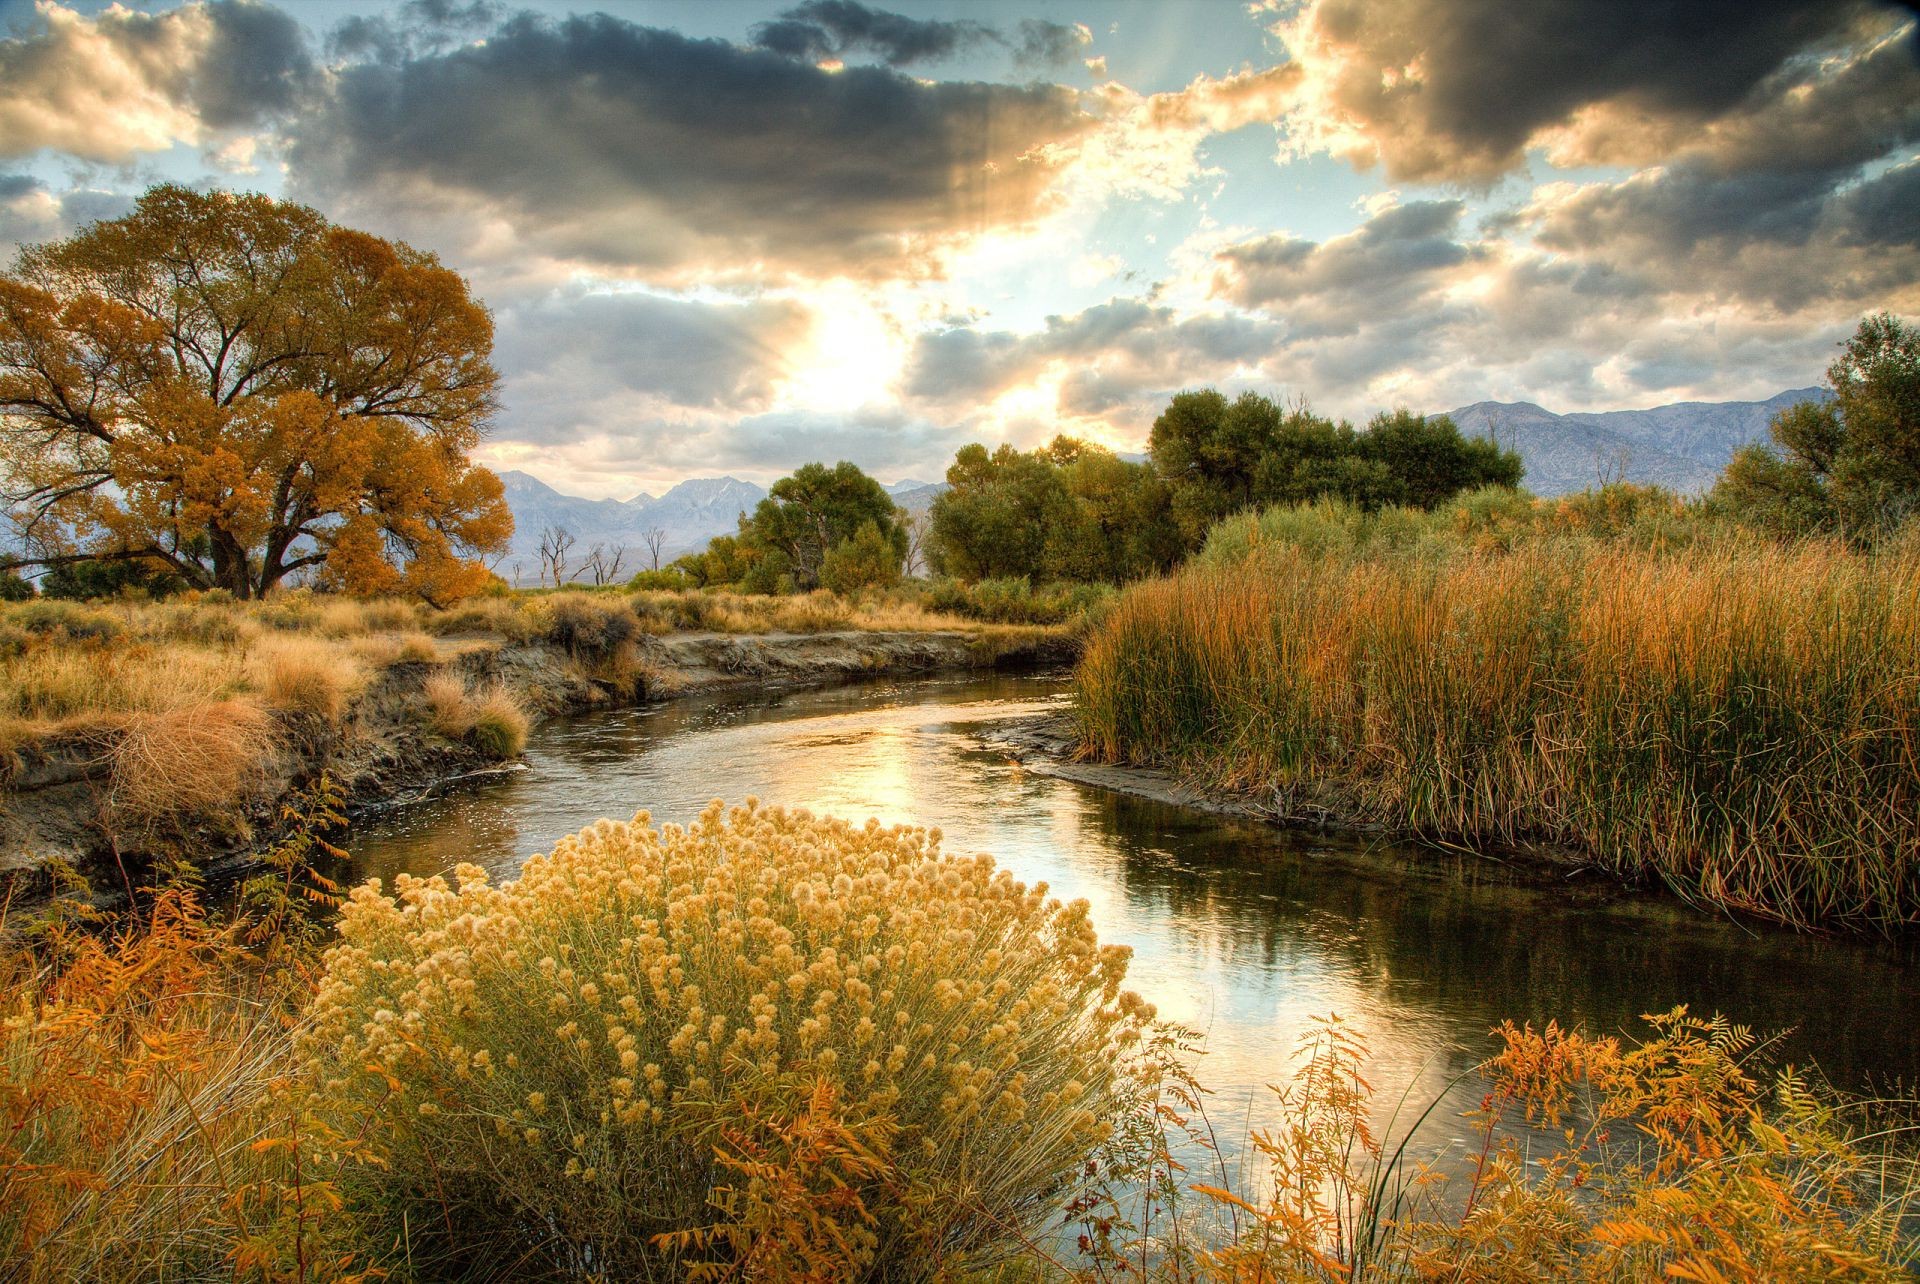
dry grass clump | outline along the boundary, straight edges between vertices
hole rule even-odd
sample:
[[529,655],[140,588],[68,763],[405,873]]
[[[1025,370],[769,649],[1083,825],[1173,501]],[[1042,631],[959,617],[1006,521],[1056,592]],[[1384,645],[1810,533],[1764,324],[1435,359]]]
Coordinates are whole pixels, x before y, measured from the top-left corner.
[[524,747],[530,727],[530,719],[514,694],[497,683],[478,689],[471,688],[462,677],[449,671],[431,675],[421,688],[429,727],[448,740],[467,741],[494,759],[516,757]]
[[682,1278],[699,1263],[746,1278],[919,1279],[1015,1245],[1056,1211],[1055,1194],[1105,1136],[1125,1088],[1117,1066],[1151,1009],[1121,989],[1128,951],[1097,943],[1082,902],[1062,906],[979,858],[942,854],[935,831],[850,824],[750,804],[730,812],[714,803],[691,828],[602,821],[526,864],[517,880],[495,888],[478,867],[462,866],[456,881],[401,879],[393,897],[368,884],[353,893],[301,1042],[317,1105],[342,1135],[365,1136],[373,1156],[342,1180],[377,1242],[402,1242],[414,1269],[445,1277],[561,1276],[588,1270],[608,1278]]
[[246,798],[258,785],[279,743],[271,717],[259,705],[237,700],[225,700],[130,716],[121,724],[110,751],[112,804],[119,814],[139,822],[213,810]]
[[1614,541],[1560,540],[1519,545],[1509,554],[1464,550],[1437,557],[1323,556],[1284,546],[1132,588],[1091,638],[1078,677],[1078,716],[1087,750],[1102,757],[1172,763],[1232,785],[1270,790],[1281,811],[1373,820],[1464,841],[1548,842],[1627,875],[1655,876],[1686,895],[1798,922],[1916,923],[1920,913],[1920,556],[1860,554],[1832,545],[1708,544],[1657,554]]
[[286,636],[266,640],[251,653],[248,664],[268,706],[311,714],[332,723],[340,720],[354,696],[365,688],[366,673],[351,650],[313,638]]
[[774,608],[770,614],[770,621],[774,629],[781,632],[806,633],[837,631],[850,627],[857,612],[837,594],[824,590],[818,590],[808,594],[776,599]]

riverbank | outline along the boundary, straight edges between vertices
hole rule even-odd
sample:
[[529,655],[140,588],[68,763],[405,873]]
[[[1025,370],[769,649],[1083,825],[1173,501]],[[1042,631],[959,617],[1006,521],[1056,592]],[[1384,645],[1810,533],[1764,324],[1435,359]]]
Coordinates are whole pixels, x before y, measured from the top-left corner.
[[11,679],[0,715],[0,871],[34,875],[69,866],[119,886],[143,868],[174,861],[202,870],[243,860],[299,820],[290,810],[323,775],[338,791],[350,816],[418,797],[463,779],[499,770],[517,755],[530,720],[737,686],[833,682],[857,677],[1062,661],[1076,645],[1063,627],[989,625],[937,616],[864,611],[827,599],[773,600],[749,615],[738,605],[698,603],[682,614],[662,609],[659,595],[570,594],[481,604],[435,614],[402,603],[182,604],[85,607],[43,602],[0,613],[0,676]]

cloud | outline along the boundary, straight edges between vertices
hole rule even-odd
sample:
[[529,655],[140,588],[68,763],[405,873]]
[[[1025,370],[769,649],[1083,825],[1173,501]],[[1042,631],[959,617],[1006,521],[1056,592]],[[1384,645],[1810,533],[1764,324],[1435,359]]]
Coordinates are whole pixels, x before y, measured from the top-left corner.
[[1639,279],[1649,293],[1764,304],[1790,314],[1804,309],[1920,308],[1920,161],[1911,160],[1867,177],[1806,172],[1722,174],[1696,162],[1645,171],[1620,182],[1557,187],[1538,193],[1519,219],[1541,247]]
[[504,311],[498,324],[505,407],[497,434],[508,440],[553,443],[643,423],[678,409],[742,415],[767,410],[790,351],[808,335],[813,321],[806,307],[791,301],[709,302],[638,293],[575,293],[552,296]]
[[942,248],[986,230],[1023,223],[1042,212],[1071,142],[1091,124],[1073,93],[1059,87],[918,81],[879,67],[857,67],[835,74],[767,52],[638,26],[600,14],[550,23],[522,14],[478,44],[445,52],[342,68],[329,103],[295,123],[289,156],[295,193],[372,219],[384,211],[456,205],[470,222],[499,219],[538,250],[663,279],[730,268],[771,277],[785,272],[874,275],[930,273]]
[[1074,58],[1091,39],[1091,32],[1082,24],[1067,25],[1039,19],[1022,19],[1012,36],[975,20],[916,19],[859,4],[854,0],[810,0],[753,29],[750,37],[756,45],[787,57],[815,62],[867,51],[893,67],[944,60],[984,46],[996,46],[1011,50],[1018,65],[1033,68],[1061,65]]
[[248,128],[290,112],[316,84],[317,71],[300,26],[282,10],[244,0],[212,0],[152,15],[114,6],[90,18],[57,4],[44,5],[23,33],[0,42],[0,156],[25,156],[45,147],[88,160],[116,163],[181,142],[200,143],[216,130]]
[[867,7],[852,0],[810,0],[781,14],[777,20],[755,26],[751,39],[761,47],[789,57],[814,61],[864,50],[875,54],[892,67],[945,59],[987,42],[1000,43],[999,33],[975,21],[921,20]]
[[123,215],[132,208],[132,198],[119,193],[83,188],[56,193],[43,180],[29,175],[0,173],[0,271],[10,265],[20,246],[62,238],[88,222]]
[[1132,299],[1115,299],[1070,316],[1049,316],[1043,329],[1025,336],[958,325],[921,335],[910,360],[902,389],[909,398],[951,411],[990,402],[1025,385],[1049,384],[1055,411],[1071,417],[1105,419],[1117,432],[1137,429],[1167,395],[1181,387],[1228,378],[1239,367],[1256,367],[1274,351],[1281,328],[1266,320],[1233,313],[1178,314],[1175,309]]
[[1517,6],[1502,0],[1314,0],[1275,28],[1302,75],[1301,94],[1288,119],[1297,144],[1334,151],[1363,164],[1381,164],[1392,181],[1487,181],[1520,166],[1528,146],[1555,130],[1561,158],[1646,164],[1689,131],[1765,108],[1804,80],[1831,74],[1830,56],[1885,35],[1891,10],[1859,2],[1809,3],[1804,0],[1543,0]]
[[1277,234],[1231,245],[1217,253],[1213,293],[1243,307],[1260,309],[1287,320],[1292,336],[1349,333],[1380,317],[1419,306],[1487,251],[1457,238],[1464,207],[1460,201],[1422,201],[1385,208],[1353,232],[1320,243]]

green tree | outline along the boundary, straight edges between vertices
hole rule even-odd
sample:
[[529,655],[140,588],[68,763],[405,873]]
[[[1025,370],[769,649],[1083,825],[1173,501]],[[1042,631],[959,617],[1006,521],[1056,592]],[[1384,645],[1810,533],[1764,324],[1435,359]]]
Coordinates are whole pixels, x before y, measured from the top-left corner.
[[1214,522],[1256,502],[1256,483],[1262,464],[1275,453],[1275,441],[1282,416],[1279,407],[1267,398],[1248,391],[1232,402],[1215,389],[1178,393],[1151,426],[1149,451],[1153,466],[1168,489],[1173,516],[1188,549],[1197,548]]
[[895,566],[906,557],[907,533],[891,497],[880,484],[851,463],[843,461],[831,467],[810,462],[774,484],[752,514],[741,519],[739,544],[759,551],[741,582],[754,591],[775,592],[785,582],[802,591],[818,586],[822,565],[829,550],[854,536],[870,522],[888,546],[895,551]]
[[0,284],[0,488],[27,564],[49,566],[101,560],[138,561],[164,568],[192,585],[255,598],[305,566],[353,592],[411,590],[436,600],[479,590],[492,578],[474,555],[503,549],[513,526],[497,478],[467,459],[496,406],[491,319],[460,277],[426,253],[332,224],[310,209],[260,196],[160,186],[146,192],[131,215],[94,224],[67,240],[25,249]]
[[1788,535],[1829,529],[1864,542],[1894,529],[1920,511],[1920,330],[1887,313],[1865,317],[1826,374],[1831,401],[1799,403],[1778,413],[1769,427],[1773,446],[1754,445],[1737,452],[1714,489],[1714,502],[1738,519]]
[[1043,452],[1027,453],[1004,443],[991,453],[978,443],[961,447],[945,476],[950,488],[932,504],[930,561],[937,572],[972,580],[992,578],[1045,578],[1049,534],[1066,519],[1072,505],[1059,466]]
[[829,549],[821,563],[820,585],[837,593],[849,595],[868,589],[892,586],[900,580],[902,555],[896,543],[883,534],[876,523],[870,521],[863,524],[853,536]]
[[1459,493],[1490,486],[1518,487],[1524,469],[1517,452],[1502,450],[1491,439],[1466,439],[1448,415],[1425,417],[1403,408],[1377,415],[1355,441],[1360,457],[1381,466],[1383,489],[1373,496],[1347,496],[1368,506],[1390,503],[1429,509]]
[[1519,456],[1485,440],[1465,438],[1449,417],[1428,418],[1403,409],[1377,415],[1364,432],[1315,414],[1303,404],[1283,410],[1269,399],[1249,391],[1231,402],[1214,389],[1177,394],[1153,426],[1149,447],[1154,467],[1168,489],[1174,518],[1187,549],[1197,549],[1218,520],[1249,507],[1299,503],[1336,496],[1367,509],[1396,504],[1430,508],[1458,493],[1490,485],[1516,487],[1523,472]]

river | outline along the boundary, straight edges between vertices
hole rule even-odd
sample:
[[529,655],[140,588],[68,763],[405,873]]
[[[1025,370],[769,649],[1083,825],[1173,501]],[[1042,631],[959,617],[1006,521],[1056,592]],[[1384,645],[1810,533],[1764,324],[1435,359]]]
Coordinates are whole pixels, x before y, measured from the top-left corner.
[[990,852],[1019,877],[1089,901],[1102,938],[1134,947],[1130,984],[1203,1039],[1200,1078],[1215,1092],[1210,1110],[1227,1152],[1271,1111],[1269,1084],[1285,1076],[1289,1053],[1313,1016],[1335,1012],[1365,1036],[1374,1054],[1368,1071],[1384,1111],[1402,1098],[1423,1103],[1451,1084],[1449,1108],[1435,1112],[1431,1141],[1465,1140],[1459,1115],[1480,1097],[1472,1078],[1454,1083],[1489,1051],[1488,1029],[1503,1018],[1634,1033],[1639,1015],[1687,1003],[1780,1035],[1780,1054],[1817,1065],[1840,1087],[1879,1090],[1920,1077],[1920,987],[1913,984],[1911,949],[1879,942],[1812,938],[1715,917],[1652,896],[1620,892],[1598,876],[1521,868],[1486,857],[1352,837],[1290,832],[1084,786],[1022,768],[974,739],[997,722],[1065,706],[1068,686],[1060,675],[922,678],[811,689],[726,693],[542,723],[530,738],[524,770],[359,824],[349,845],[357,876],[438,873],[469,860],[507,878],[524,859],[596,819],[650,809],[656,821],[688,821],[712,798],[761,800],[846,817],[942,827],[949,850]]

